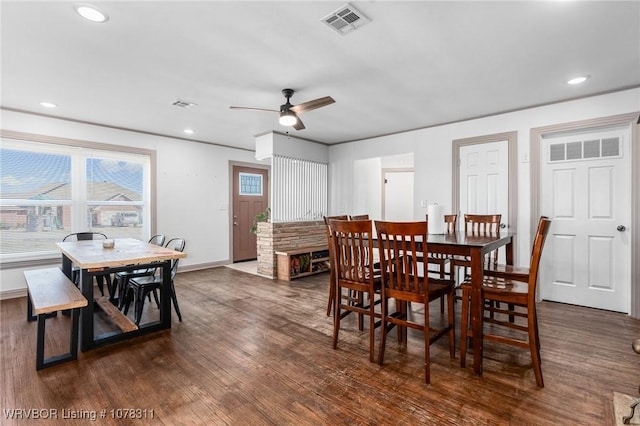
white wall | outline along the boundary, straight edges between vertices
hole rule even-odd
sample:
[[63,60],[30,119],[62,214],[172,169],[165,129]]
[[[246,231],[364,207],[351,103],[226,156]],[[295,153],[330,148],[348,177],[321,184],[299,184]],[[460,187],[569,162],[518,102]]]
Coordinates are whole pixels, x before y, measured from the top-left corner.
[[499,115],[354,142],[331,146],[329,150],[330,172],[330,214],[339,214],[342,208],[352,209],[356,188],[348,178],[351,171],[359,160],[410,153],[414,153],[414,219],[423,218],[427,209],[420,207],[420,200],[435,201],[444,206],[446,212],[451,211],[452,177],[452,140],[513,131],[518,133],[518,248],[518,265],[527,264],[530,251],[529,229],[530,225],[530,176],[529,163],[524,161],[524,155],[529,153],[530,129],[538,127],[640,111],[640,88],[513,112]]
[[[224,263],[230,259],[229,226],[229,161],[253,163],[259,164],[254,157],[254,152],[145,134],[2,110],[1,121],[2,129],[14,131],[155,150],[157,154],[157,232],[165,234],[169,238],[179,236],[185,238],[187,257],[180,262],[181,269]],[[0,296],[25,288],[23,273],[21,269],[4,269],[0,271]]]
[[380,188],[382,179],[381,166],[381,158],[371,158],[367,159],[357,160],[353,162],[353,196],[351,199],[351,204],[347,210],[342,205],[338,214],[342,215],[347,214],[353,215],[362,214],[369,214],[372,219],[381,218],[381,210],[382,200]]

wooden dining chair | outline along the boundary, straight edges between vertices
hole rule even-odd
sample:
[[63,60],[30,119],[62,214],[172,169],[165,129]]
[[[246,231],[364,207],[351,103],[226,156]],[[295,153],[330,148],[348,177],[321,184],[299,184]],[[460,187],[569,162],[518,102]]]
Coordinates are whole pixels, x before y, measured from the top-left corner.
[[335,286],[333,304],[333,322],[334,326],[333,335],[333,349],[337,348],[338,339],[341,322],[348,314],[355,313],[358,317],[358,329],[363,330],[363,319],[366,315],[369,320],[369,362],[375,362],[375,330],[382,322],[376,320],[375,306],[379,301],[376,297],[380,288],[380,276],[374,275],[373,264],[373,245],[372,222],[368,220],[356,221],[330,220],[330,225],[334,247],[334,263],[331,268],[335,270]]
[[[452,256],[440,253],[428,253],[428,263],[431,265],[436,265],[438,270],[434,271],[439,274],[440,278],[443,279],[447,276],[453,279],[453,272],[452,268],[446,269],[446,265],[450,263]],[[445,227],[445,234],[452,234],[456,232],[457,226],[457,214],[444,215]],[[426,219],[428,224],[428,216],[427,214]]]
[[[72,233],[65,236],[62,241],[64,242],[75,241],[84,241],[104,239],[108,238],[106,234],[98,232],[89,232],[82,232]],[[105,280],[109,293],[112,289],[111,280],[111,275],[107,273],[102,275],[95,275],[96,282],[101,293],[104,297],[104,286]],[[72,274],[71,279],[77,286],[79,283],[80,276],[78,267],[72,267]]]
[[[543,378],[541,368],[540,345],[535,299],[539,265],[543,247],[551,222],[548,218],[542,217],[539,222],[533,246],[527,281],[521,281],[513,277],[485,275],[483,279],[482,293],[483,301],[483,315],[488,312],[493,315],[485,316],[483,321],[492,325],[490,331],[482,333],[485,340],[508,344],[526,348],[530,350],[536,382],[539,387],[544,387]],[[465,368],[467,341],[474,336],[470,326],[469,313],[471,286],[470,281],[465,281],[462,285],[461,344],[461,366]],[[500,327],[515,330],[520,333],[499,333]],[[510,318],[522,318],[526,321],[511,321],[500,316],[506,316]],[[491,302],[503,302],[508,306],[505,310],[496,304]],[[517,336],[521,334],[526,333],[525,337]]]
[[[401,345],[406,348],[407,340],[407,327],[424,332],[425,358],[425,383],[430,384],[430,345],[447,334],[449,340],[450,357],[455,359],[455,340],[454,281],[429,278],[427,262],[416,262],[412,260],[416,253],[428,253],[427,240],[427,222],[387,222],[375,221],[382,273],[382,329],[379,353],[379,365],[383,364],[387,333],[394,327],[399,327]],[[447,320],[439,329],[431,325],[429,303],[434,300],[447,297]],[[415,321],[409,313],[409,304],[424,304],[422,322]],[[389,312],[389,299],[395,299],[395,312]]]
[[[464,214],[464,232],[471,235],[495,235],[500,232],[501,214],[484,215]],[[454,276],[455,281],[461,281],[465,280],[471,265],[471,259],[467,256],[453,256],[451,260],[451,272],[455,275],[458,269],[462,268],[463,272],[462,279],[459,280]],[[498,263],[498,251],[494,250],[485,256],[485,266]]]
[[333,262],[334,253],[333,255],[334,247],[330,225],[330,220],[348,220],[348,215],[339,215],[337,216],[322,216],[325,224],[325,232],[327,240],[329,255],[330,272],[329,277],[329,292],[327,308],[327,316],[331,316],[333,304],[335,285],[334,286],[335,279],[335,271],[333,267],[334,261]]
[[[528,282],[530,274],[530,268],[526,267],[511,265],[497,263],[495,264],[492,263],[485,265],[484,274],[486,276],[506,278],[514,280]],[[539,229],[543,220],[548,220],[549,218],[545,216],[541,216],[538,223],[537,229]],[[532,248],[532,257],[533,255],[533,250],[535,244]]]
[[370,219],[368,214],[363,214],[359,215],[349,215],[349,220],[368,220]]

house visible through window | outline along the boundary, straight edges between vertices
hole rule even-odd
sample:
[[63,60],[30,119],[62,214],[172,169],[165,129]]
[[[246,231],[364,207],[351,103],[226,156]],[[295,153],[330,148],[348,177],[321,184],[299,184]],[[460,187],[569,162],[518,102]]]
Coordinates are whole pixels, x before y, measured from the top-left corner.
[[149,193],[150,160],[149,155],[93,149],[89,148],[3,139],[0,151],[0,260],[18,260],[50,256],[59,253],[54,243],[61,241],[68,233],[89,231],[105,233],[108,238],[123,238],[128,237],[142,239],[149,235],[150,210]]

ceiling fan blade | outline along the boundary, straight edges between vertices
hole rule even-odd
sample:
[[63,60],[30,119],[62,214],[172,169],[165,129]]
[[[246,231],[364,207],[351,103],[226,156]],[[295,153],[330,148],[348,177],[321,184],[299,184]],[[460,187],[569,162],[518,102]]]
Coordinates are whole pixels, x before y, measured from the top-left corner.
[[333,98],[329,96],[324,97],[302,103],[291,107],[290,110],[295,112],[297,114],[303,112],[308,111],[329,105],[335,102]]
[[233,106],[228,107],[231,109],[251,110],[260,111],[274,112],[278,113],[280,112],[279,110],[267,109],[263,108],[245,107]]
[[300,119],[298,115],[296,124],[293,125],[293,128],[297,130],[302,130],[306,128]]

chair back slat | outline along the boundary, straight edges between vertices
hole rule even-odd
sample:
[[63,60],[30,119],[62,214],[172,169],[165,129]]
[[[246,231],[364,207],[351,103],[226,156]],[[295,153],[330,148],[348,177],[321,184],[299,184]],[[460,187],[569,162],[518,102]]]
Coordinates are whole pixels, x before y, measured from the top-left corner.
[[486,215],[464,214],[465,226],[465,232],[475,235],[489,235],[499,233],[501,220],[501,214]]
[[[496,235],[500,233],[501,215],[502,214],[484,215],[464,214],[465,226],[465,232],[475,235]],[[492,264],[495,265],[498,263],[498,250],[494,250],[486,255],[485,262],[488,265]]]
[[335,282],[335,271],[334,266],[335,250],[330,222],[332,220],[348,220],[348,215],[339,215],[335,216],[322,216],[325,224],[325,233],[327,240],[327,244],[329,253],[330,275],[330,286]]
[[360,215],[351,215],[349,216],[349,220],[369,220],[369,215],[367,214],[362,214]]
[[[426,250],[427,222],[385,222],[375,221],[379,253],[382,270],[385,277],[384,283],[385,287],[392,295],[394,291],[410,293],[423,296],[427,290],[423,284],[427,276],[427,262],[418,262],[414,260]],[[422,244],[421,250],[418,250],[418,243]]]
[[372,222],[368,220],[358,221],[330,220],[330,226],[333,238],[336,270],[336,279],[353,283],[360,283],[368,286],[373,281],[373,272],[370,267],[373,263],[373,249]]
[[[449,215],[444,215],[444,219],[445,231],[446,234],[451,234],[456,232],[457,228],[457,214],[451,214]],[[426,215],[426,221],[428,222],[429,220],[428,215]]]

